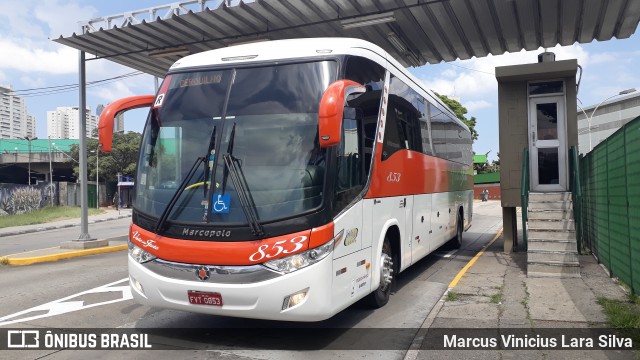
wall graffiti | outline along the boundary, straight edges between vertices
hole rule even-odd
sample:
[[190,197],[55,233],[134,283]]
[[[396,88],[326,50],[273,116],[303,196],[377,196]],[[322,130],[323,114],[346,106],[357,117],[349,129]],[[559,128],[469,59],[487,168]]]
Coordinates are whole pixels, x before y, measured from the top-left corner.
[[47,183],[41,184],[28,186],[17,184],[0,184],[0,216],[26,213],[52,204],[51,196],[53,198],[53,205],[58,205],[58,183],[51,184]]

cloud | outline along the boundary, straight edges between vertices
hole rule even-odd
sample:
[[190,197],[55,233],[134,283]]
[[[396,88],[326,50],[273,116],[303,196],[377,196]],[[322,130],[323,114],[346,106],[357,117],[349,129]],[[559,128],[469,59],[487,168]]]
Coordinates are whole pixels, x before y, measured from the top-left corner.
[[100,99],[103,103],[108,103],[121,98],[135,95],[148,94],[154,93],[153,78],[148,75],[138,75],[102,85],[91,87],[87,89],[88,94]]
[[46,0],[39,2],[35,9],[35,15],[37,19],[47,24],[49,30],[49,37],[56,38],[61,35],[68,36],[74,32],[79,34],[79,27],[78,22],[91,19],[95,17],[97,13],[97,9],[92,6],[82,6],[75,2],[67,2],[62,4],[55,0]]
[[64,74],[77,72],[77,51],[65,46],[57,45],[50,49],[45,48],[34,45],[31,41],[24,39],[20,42],[15,41],[4,38],[0,40],[0,52],[2,52],[0,59],[0,69],[16,70],[27,73],[31,73],[38,72],[52,74]]
[[21,83],[27,87],[31,88],[35,88],[42,87],[46,86],[46,82],[43,78],[39,77],[35,78],[28,76],[21,76],[20,79]]
[[589,63],[593,65],[597,64],[606,63],[617,61],[618,57],[613,53],[597,53],[590,56]]
[[0,13],[0,31],[4,36],[13,36],[26,37],[41,38],[45,36],[42,26],[31,19],[34,4],[28,1],[0,0],[0,8],[6,10]]
[[449,78],[455,78],[457,74],[457,73],[455,70],[451,69],[446,69],[440,74],[444,77]]
[[[497,82],[494,75],[496,67],[537,62],[537,55],[544,50],[541,48],[533,51],[523,51],[494,56],[490,55],[486,57],[470,59],[437,65],[439,69],[444,66],[445,70],[430,76],[430,70],[436,66],[430,65],[413,71],[420,80],[429,88],[441,94],[459,96],[462,100],[469,99],[488,99],[487,96],[495,97],[497,93]],[[580,64],[588,64],[590,55],[580,45],[564,46],[557,46],[547,50],[556,53],[556,60],[560,60],[576,58]],[[446,69],[447,65],[451,68]]]
[[463,105],[469,112],[473,112],[484,108],[489,108],[493,106],[493,104],[487,101],[483,100],[479,100],[475,101],[472,101],[464,102]]

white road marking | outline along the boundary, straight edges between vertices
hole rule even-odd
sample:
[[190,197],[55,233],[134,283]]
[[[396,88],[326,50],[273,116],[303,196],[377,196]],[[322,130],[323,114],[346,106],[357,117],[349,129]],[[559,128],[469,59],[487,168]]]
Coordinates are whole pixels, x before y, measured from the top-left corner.
[[[58,315],[77,311],[99,306],[115,303],[132,299],[131,290],[128,283],[128,278],[127,278],[88,290],[57,300],[41,305],[6,316],[0,318],[0,326],[8,325],[16,323],[29,321]],[[106,293],[108,292],[121,292],[122,296],[117,299],[91,304],[85,306],[83,301],[67,301],[87,294],[98,293]],[[47,311],[46,313],[28,317],[22,317],[23,315],[39,311]],[[115,286],[124,282],[127,282],[123,285]]]

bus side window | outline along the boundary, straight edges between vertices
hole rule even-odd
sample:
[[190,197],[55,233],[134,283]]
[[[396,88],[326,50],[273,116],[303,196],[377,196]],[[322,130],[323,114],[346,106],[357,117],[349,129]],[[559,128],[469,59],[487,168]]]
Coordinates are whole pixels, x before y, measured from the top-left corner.
[[415,100],[419,114],[419,120],[420,134],[422,145],[422,149],[424,154],[429,155],[435,155],[432,148],[431,133],[431,127],[429,115],[429,104],[426,99],[418,95]]
[[335,187],[335,197],[334,216],[344,209],[362,190],[364,183],[364,178],[362,173],[361,158],[359,150],[361,148],[358,124],[357,116],[348,116],[354,119],[348,118],[343,119],[343,129],[341,142],[338,149],[336,178]]
[[430,110],[431,130],[433,145],[433,149],[435,153],[435,156],[445,159],[449,159],[450,155],[447,140],[447,134],[448,124],[450,120],[447,114],[432,104],[429,104]]
[[416,100],[419,95],[402,81],[392,75],[391,79],[389,101],[387,112],[386,126],[381,159],[383,161],[387,159],[396,152],[403,149],[422,152],[422,142],[420,135],[418,120],[420,116],[420,112],[416,107]]
[[361,147],[361,160],[362,172],[364,177],[368,176],[372,158],[373,149],[375,144],[376,130],[385,75],[385,69],[381,66],[373,61],[362,57],[352,56],[347,58],[344,78],[350,80],[355,81],[363,85],[367,88],[367,92],[356,97],[348,101],[348,105],[361,113],[359,132]]

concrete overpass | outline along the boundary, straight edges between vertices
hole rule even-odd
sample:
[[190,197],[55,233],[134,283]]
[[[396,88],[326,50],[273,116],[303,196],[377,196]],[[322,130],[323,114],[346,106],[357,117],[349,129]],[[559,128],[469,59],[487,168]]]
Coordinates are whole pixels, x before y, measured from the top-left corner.
[[72,145],[78,144],[79,140],[75,139],[51,139],[51,152],[49,152],[49,139],[43,139],[32,140],[29,147],[29,141],[20,139],[3,139],[0,143],[0,183],[28,183],[29,165],[31,169],[31,183],[49,181],[50,168],[49,167],[50,159],[53,172],[53,181],[64,181],[75,182],[76,178],[73,174],[73,168],[75,164],[69,153]]

